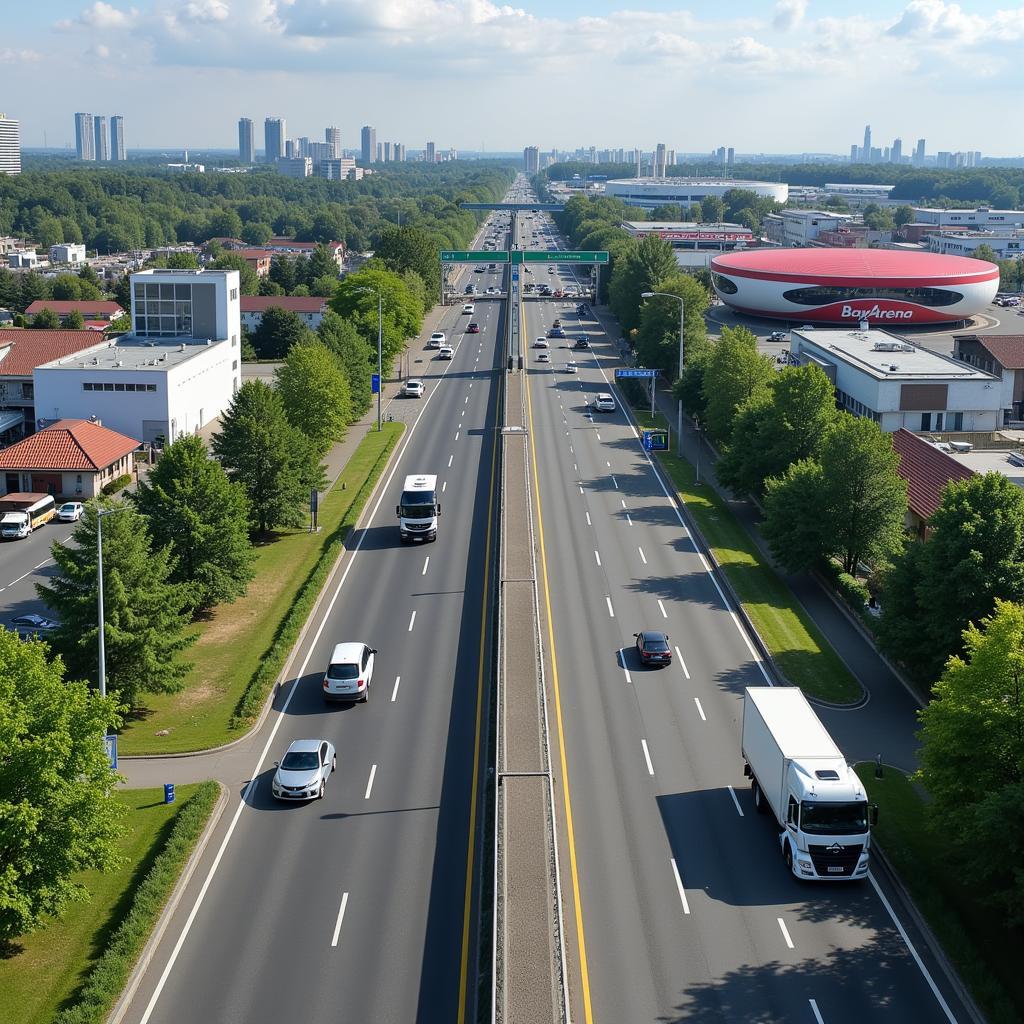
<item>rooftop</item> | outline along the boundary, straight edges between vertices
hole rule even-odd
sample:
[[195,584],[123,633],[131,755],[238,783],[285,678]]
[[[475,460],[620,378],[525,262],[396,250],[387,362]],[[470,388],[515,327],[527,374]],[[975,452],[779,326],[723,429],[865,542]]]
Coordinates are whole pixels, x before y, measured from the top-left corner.
[[239,300],[241,313],[263,312],[269,308],[274,307],[292,311],[298,313],[318,313],[324,311],[329,301],[327,297],[319,296],[246,296],[242,295]]
[[811,329],[801,328],[792,330],[793,336],[801,338],[816,347],[830,358],[843,362],[879,380],[917,381],[921,380],[968,381],[973,380],[998,383],[998,378],[966,364],[912,344],[883,330]]
[[79,419],[63,419],[0,451],[0,469],[29,470],[96,471],[105,469],[137,448],[138,441],[96,423]]
[[974,341],[978,343],[1005,369],[1024,369],[1024,335],[1000,335],[991,336],[987,335],[969,334],[969,335],[954,335],[954,343],[958,341]]
[[974,472],[952,455],[944,452],[921,436],[901,427],[892,436],[893,447],[900,459],[898,472],[908,483],[908,503],[911,510],[924,521],[930,519],[939,506],[943,490],[950,481],[969,479]]
[[959,453],[951,453],[950,457],[963,467],[973,472],[981,474],[992,471],[999,472],[1018,487],[1024,488],[1024,458],[1019,458],[1015,461],[1010,460],[1016,453],[1003,449],[976,449],[969,452]]
[[116,301],[98,300],[59,300],[43,299],[32,302],[25,310],[26,315],[33,316],[46,307],[61,317],[77,310],[84,314],[89,313],[101,313],[111,319],[124,312],[121,306]]
[[21,376],[30,377],[34,368],[48,362],[106,344],[94,330],[52,330],[0,329],[0,376]]
[[187,337],[177,338],[153,338],[124,335],[108,342],[105,347],[86,353],[79,353],[52,360],[46,365],[46,369],[85,369],[131,371],[154,369],[164,370],[182,364],[212,346],[228,342]]
[[691,231],[698,230],[711,232],[724,230],[741,232],[752,234],[752,230],[744,225],[728,222],[662,222],[640,221],[625,221],[621,223],[625,229],[647,231]]

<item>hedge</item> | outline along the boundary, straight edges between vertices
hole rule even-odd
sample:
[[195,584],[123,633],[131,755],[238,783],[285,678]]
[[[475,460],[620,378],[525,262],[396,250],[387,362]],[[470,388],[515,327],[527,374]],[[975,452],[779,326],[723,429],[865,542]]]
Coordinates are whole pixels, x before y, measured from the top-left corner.
[[842,572],[835,576],[835,587],[842,598],[857,612],[862,612],[865,605],[870,601],[870,594],[867,585],[848,573]]
[[187,860],[206,826],[220,792],[218,782],[208,781],[200,784],[194,794],[181,808],[177,815],[166,844],[135,892],[131,908],[111,937],[109,945],[89,972],[76,1003],[57,1014],[53,1024],[102,1024],[124,989],[140,954],[162,912]]
[[400,428],[388,441],[319,558],[276,633],[270,649],[251,679],[240,699],[230,724],[230,728],[239,728],[251,722],[259,713],[268,694],[275,683],[319,595],[348,535],[385,466],[402,432]]
[[125,488],[131,483],[133,478],[131,474],[122,474],[102,487],[102,493],[106,495],[111,495]]

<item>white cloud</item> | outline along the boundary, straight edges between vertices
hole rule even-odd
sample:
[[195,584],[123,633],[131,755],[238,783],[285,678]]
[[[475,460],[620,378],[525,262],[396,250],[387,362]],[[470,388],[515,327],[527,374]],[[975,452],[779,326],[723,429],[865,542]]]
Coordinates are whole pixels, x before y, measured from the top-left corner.
[[807,0],[779,0],[775,6],[775,12],[772,23],[776,30],[787,32],[796,28],[803,20],[807,7]]
[[0,48],[0,64],[29,63],[35,63],[43,60],[43,55],[39,52],[28,49],[10,48]]
[[70,29],[80,26],[88,28],[105,30],[125,28],[131,25],[138,17],[138,9],[132,8],[125,10],[114,6],[101,0],[97,0],[91,6],[82,11],[76,19],[58,21],[57,27],[63,29]]
[[229,4],[224,0],[191,0],[185,5],[184,14],[187,19],[196,22],[213,22],[226,21],[230,15]]
[[774,61],[776,55],[771,48],[748,36],[739,38],[722,49],[722,59],[730,63],[761,63]]

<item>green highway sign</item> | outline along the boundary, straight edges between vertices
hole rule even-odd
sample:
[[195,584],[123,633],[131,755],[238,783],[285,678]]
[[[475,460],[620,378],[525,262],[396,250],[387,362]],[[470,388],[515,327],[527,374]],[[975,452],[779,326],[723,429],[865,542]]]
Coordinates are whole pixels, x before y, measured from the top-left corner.
[[523,250],[524,262],[605,264],[609,262],[609,251],[574,251],[556,250],[552,251],[538,250]]
[[465,251],[440,251],[440,263],[477,263],[481,262],[504,263],[509,263],[509,251],[471,250]]

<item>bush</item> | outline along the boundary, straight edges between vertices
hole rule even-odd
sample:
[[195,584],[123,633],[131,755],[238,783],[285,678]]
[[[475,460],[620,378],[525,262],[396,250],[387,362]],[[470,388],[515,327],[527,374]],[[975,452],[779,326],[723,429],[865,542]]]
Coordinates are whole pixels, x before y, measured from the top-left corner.
[[111,495],[126,488],[132,481],[132,474],[122,474],[102,487],[102,493],[105,495]]
[[835,589],[841,598],[857,613],[862,613],[870,599],[871,595],[867,584],[848,573],[840,571],[835,563],[830,561],[827,566],[827,573]]
[[131,908],[112,936],[106,949],[89,972],[76,1003],[62,1011],[55,1017],[55,1024],[102,1024],[127,982],[139,955],[159,917],[180,874],[207,822],[220,790],[219,783],[209,781],[202,783],[178,813],[166,844],[135,892]]

